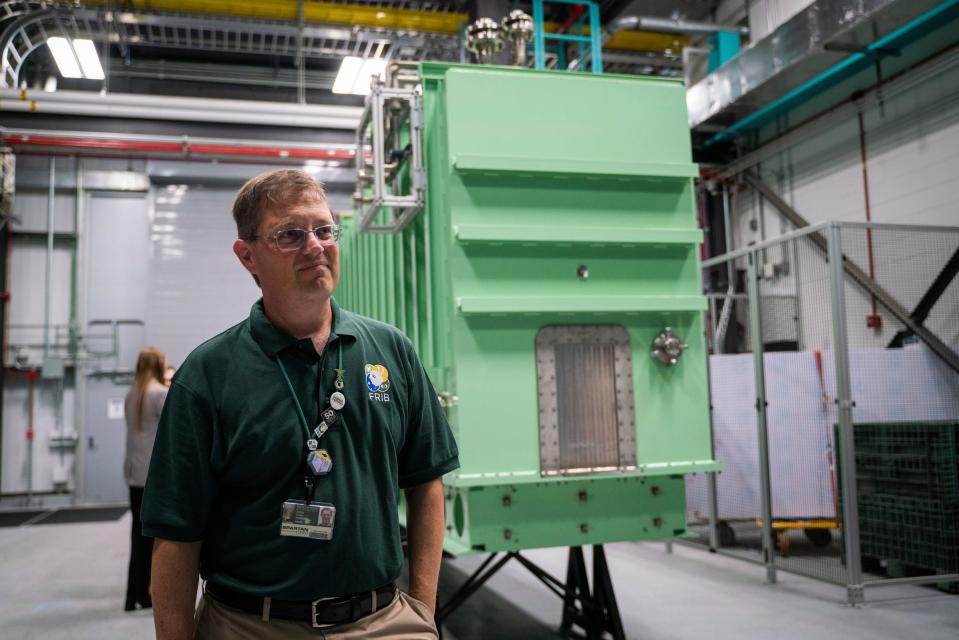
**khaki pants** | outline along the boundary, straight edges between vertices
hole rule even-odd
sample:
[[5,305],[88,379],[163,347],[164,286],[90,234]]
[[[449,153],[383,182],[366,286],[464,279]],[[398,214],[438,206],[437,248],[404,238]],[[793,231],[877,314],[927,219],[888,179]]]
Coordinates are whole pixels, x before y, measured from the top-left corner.
[[197,608],[194,640],[250,640],[297,639],[352,640],[368,639],[383,640],[437,640],[438,634],[432,615],[427,605],[398,590],[397,595],[388,606],[355,622],[322,629],[314,629],[309,623],[277,619],[273,618],[266,622],[259,616],[231,608],[204,594]]

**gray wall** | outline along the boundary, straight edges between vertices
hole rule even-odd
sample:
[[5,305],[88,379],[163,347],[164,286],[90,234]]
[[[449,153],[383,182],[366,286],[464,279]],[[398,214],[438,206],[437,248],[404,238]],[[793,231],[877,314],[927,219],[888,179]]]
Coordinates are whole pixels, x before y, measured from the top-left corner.
[[[30,490],[43,494],[58,491],[80,502],[123,500],[126,490],[122,477],[123,420],[109,417],[108,404],[124,395],[138,350],[153,345],[166,353],[170,362],[178,366],[195,346],[245,318],[260,292],[231,251],[236,234],[230,211],[236,190],[249,177],[275,166],[201,162],[82,159],[80,171],[106,170],[138,173],[149,178],[148,192],[76,191],[77,161],[57,157],[54,230],[65,235],[54,242],[50,303],[52,324],[60,327],[59,344],[65,345],[70,314],[75,221],[79,209],[81,230],[77,260],[77,323],[82,334],[109,334],[108,328],[87,326],[87,321],[102,316],[142,320],[143,326],[125,325],[120,328],[121,352],[114,358],[89,358],[79,366],[79,377],[69,367],[62,381],[38,380],[33,404],[36,435],[31,453],[25,436],[30,408],[25,371],[8,370],[3,398],[2,458],[0,462],[0,490],[7,497],[2,504],[23,504],[23,498],[9,496]],[[38,345],[19,349],[27,361],[25,370],[42,364],[42,325],[44,320],[46,245],[49,158],[36,156],[18,156],[14,210],[19,217],[10,253],[9,344]],[[309,170],[326,183],[333,211],[345,211],[351,206],[352,171],[313,166]],[[77,435],[77,449],[61,450],[51,446],[51,437]],[[109,347],[112,341],[90,336],[89,345],[98,351]],[[15,367],[16,348],[4,353],[4,365]],[[51,504],[59,499],[46,494],[40,498]]]
[[[884,223],[959,226],[959,206],[955,197],[959,168],[959,64],[953,64],[909,90],[885,99],[881,110],[874,93],[864,100],[863,108],[872,221]],[[856,114],[827,126],[809,125],[809,135],[799,136],[793,144],[765,157],[757,167],[762,179],[812,223],[833,220],[865,221],[865,197]],[[874,234],[873,243],[879,283],[891,289],[910,308],[932,281],[954,249],[955,240],[936,234]],[[824,286],[802,279],[803,257],[776,249],[766,253],[768,266],[787,264],[788,274],[766,279],[764,293],[798,296],[805,343],[799,347],[813,349],[828,347],[831,333],[828,320],[822,320]],[[752,189],[739,195],[733,221],[735,247],[740,247],[779,235],[792,229],[770,205],[764,204]],[[900,327],[880,309],[884,328],[878,332],[866,327],[864,317],[871,312],[871,302],[856,288],[846,289],[850,313],[849,334],[852,347],[884,347]],[[959,346],[959,297],[954,288],[945,296],[928,324],[948,343]],[[847,250],[866,269],[865,240],[847,233]],[[822,268],[822,261],[812,264],[812,254],[805,255],[807,274]]]

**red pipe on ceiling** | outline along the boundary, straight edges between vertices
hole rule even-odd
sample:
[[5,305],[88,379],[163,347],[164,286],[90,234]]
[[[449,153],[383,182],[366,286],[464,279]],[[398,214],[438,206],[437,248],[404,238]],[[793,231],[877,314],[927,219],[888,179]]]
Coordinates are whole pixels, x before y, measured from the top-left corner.
[[63,136],[11,135],[2,136],[5,144],[20,146],[55,147],[100,150],[133,151],[159,153],[172,153],[188,155],[239,156],[331,160],[352,160],[355,154],[353,150],[339,148],[317,149],[292,148],[221,144],[195,143],[185,140],[181,143],[126,140],[74,138]]

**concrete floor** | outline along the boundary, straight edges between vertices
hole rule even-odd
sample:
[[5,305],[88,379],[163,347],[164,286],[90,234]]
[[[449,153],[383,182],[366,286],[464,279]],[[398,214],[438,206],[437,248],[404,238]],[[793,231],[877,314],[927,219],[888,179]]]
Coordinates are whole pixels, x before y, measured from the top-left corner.
[[[607,545],[607,554],[628,638],[648,640],[680,640],[710,637],[749,640],[831,638],[848,640],[959,639],[959,599],[927,587],[905,586],[867,592],[868,607],[853,610],[843,606],[844,589],[784,573],[776,586],[763,585],[763,568],[677,544],[673,554],[666,554],[662,543]],[[152,614],[148,611],[122,612],[128,552],[129,515],[115,522],[0,528],[0,637],[50,640],[88,638],[103,640],[153,638]],[[561,602],[516,562],[511,562],[446,622],[446,638],[453,640],[512,638],[531,640],[563,637],[557,632]],[[440,588],[448,594],[475,569],[484,558],[471,557],[445,562]],[[565,575],[565,554],[560,550],[541,550],[524,554],[559,578]]]

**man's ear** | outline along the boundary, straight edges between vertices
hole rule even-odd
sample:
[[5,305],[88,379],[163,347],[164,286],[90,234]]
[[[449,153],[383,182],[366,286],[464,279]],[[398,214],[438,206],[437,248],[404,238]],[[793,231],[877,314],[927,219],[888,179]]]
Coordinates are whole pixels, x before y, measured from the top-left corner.
[[256,269],[252,257],[252,252],[248,242],[238,238],[233,245],[233,249],[236,256],[247,271],[256,276]]

